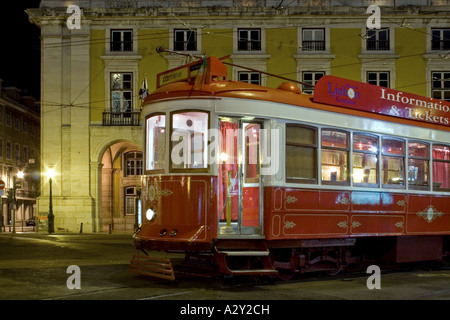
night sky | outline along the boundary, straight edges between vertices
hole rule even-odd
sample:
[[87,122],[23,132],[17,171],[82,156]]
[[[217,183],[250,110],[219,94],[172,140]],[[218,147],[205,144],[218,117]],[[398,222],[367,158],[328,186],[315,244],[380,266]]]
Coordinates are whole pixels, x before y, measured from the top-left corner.
[[1,37],[0,52],[0,76],[3,80],[3,86],[14,86],[20,88],[23,95],[31,95],[39,99],[40,95],[40,29],[29,22],[25,9],[30,8],[38,8],[40,0],[9,0],[0,2],[0,33]]

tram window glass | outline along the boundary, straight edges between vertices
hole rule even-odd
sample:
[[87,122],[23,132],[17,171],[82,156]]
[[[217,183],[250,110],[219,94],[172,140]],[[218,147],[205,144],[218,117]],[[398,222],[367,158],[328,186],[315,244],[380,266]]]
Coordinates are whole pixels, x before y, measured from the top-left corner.
[[317,171],[316,167],[317,159],[317,128],[303,126],[292,124],[286,124],[286,178],[287,182],[312,183],[317,183]]
[[376,187],[378,184],[378,152],[379,148],[378,137],[364,134],[353,134],[353,167],[352,176],[354,185],[370,187]]
[[259,164],[260,162],[259,157],[259,153],[260,129],[261,125],[256,123],[251,123],[249,124],[244,124],[244,128],[245,134],[244,133],[245,153],[245,164],[244,175],[246,183],[255,183],[259,182],[260,170]]
[[429,190],[429,144],[421,142],[410,141],[408,144],[408,181],[409,189]]
[[323,129],[321,136],[322,140],[321,161],[322,182],[329,184],[348,184],[348,166],[349,144],[349,134],[346,132],[335,130]]
[[171,169],[186,169],[190,170],[197,169],[207,169],[207,156],[208,130],[209,114],[204,112],[191,111],[193,112],[172,113],[171,158]]
[[405,144],[404,140],[399,139],[387,138],[382,138],[382,179],[383,187],[396,188],[404,188],[405,183],[404,181],[405,171],[404,167],[405,151]]
[[146,119],[146,153],[145,166],[146,170],[163,170],[166,162],[165,158],[166,152],[166,134],[165,119],[165,115],[159,114],[150,117]]
[[432,153],[433,155],[433,190],[438,191],[450,191],[450,146],[442,145],[434,145]]

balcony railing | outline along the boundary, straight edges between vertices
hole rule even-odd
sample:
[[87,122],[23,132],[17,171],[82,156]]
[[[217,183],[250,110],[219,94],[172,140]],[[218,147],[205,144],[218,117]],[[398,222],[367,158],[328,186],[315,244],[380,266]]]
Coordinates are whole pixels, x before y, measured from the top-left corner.
[[140,112],[125,112],[121,113],[111,112],[104,112],[103,115],[103,125],[106,126],[139,126],[140,124]]
[[302,42],[302,51],[324,51],[325,49],[325,41],[309,41],[305,40],[303,41]]
[[432,50],[450,50],[450,40],[432,40]]
[[34,199],[39,196],[39,192],[35,191],[31,191],[18,189],[17,191],[16,189],[16,197],[19,198],[25,198]]
[[389,41],[390,40],[367,40],[367,50],[376,51],[390,50]]

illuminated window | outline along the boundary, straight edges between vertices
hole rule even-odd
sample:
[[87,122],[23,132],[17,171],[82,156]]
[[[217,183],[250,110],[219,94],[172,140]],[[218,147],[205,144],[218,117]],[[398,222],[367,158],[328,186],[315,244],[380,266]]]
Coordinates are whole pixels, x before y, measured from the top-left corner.
[[413,142],[408,142],[408,181],[409,189],[429,190],[429,144],[420,142],[415,142],[411,141]]
[[352,177],[354,186],[374,187],[378,186],[378,144],[378,137],[364,134],[353,134],[353,171]]
[[125,215],[134,215],[136,211],[136,201],[137,197],[136,188],[134,187],[125,187],[124,190],[125,206],[124,211]]
[[317,183],[317,168],[317,129],[315,128],[291,124],[286,124],[286,179],[288,182],[311,183]]
[[132,109],[132,105],[133,89],[132,82],[133,77],[132,73],[111,73],[111,112],[116,113],[128,113],[129,116],[131,116]]
[[260,164],[259,145],[260,133],[261,125],[256,123],[244,123],[243,126],[244,129],[245,157],[244,178],[246,183],[255,183],[259,182],[260,173],[260,169],[259,162]]
[[124,155],[125,165],[125,170],[126,176],[138,176],[142,175],[142,153],[140,152],[129,152]]
[[433,155],[433,191],[450,191],[450,146],[442,145],[434,145],[432,153]]
[[165,160],[166,156],[166,132],[165,115],[154,115],[146,119],[146,155],[145,160],[146,162],[145,166],[146,170],[163,170],[166,162]]
[[405,144],[404,140],[391,138],[382,138],[382,181],[383,187],[396,188],[404,188],[405,182],[405,171],[404,167],[405,155]]
[[329,184],[349,184],[348,175],[348,166],[349,144],[349,134],[346,132],[336,130],[324,129],[321,136],[322,140],[321,161],[322,182]]
[[182,113],[176,113],[172,115],[171,153],[171,169],[207,169],[207,158],[208,132],[209,114],[205,112],[184,112]]

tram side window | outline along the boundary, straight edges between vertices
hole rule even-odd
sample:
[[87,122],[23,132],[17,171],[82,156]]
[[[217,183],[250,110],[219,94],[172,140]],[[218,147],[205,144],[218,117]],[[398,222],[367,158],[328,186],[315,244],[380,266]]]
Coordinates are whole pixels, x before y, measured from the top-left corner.
[[432,150],[433,158],[433,191],[450,191],[450,146],[442,145],[433,145],[433,152]]
[[316,165],[317,161],[317,128],[302,126],[294,124],[286,124],[286,182],[309,183],[317,183],[317,169]]
[[165,163],[166,145],[166,136],[165,119],[165,115],[154,115],[146,119],[146,149],[145,170],[164,170]]
[[208,124],[209,122],[209,113],[193,111],[191,112],[174,113],[172,116],[171,153],[171,166],[172,170],[183,169],[191,170],[198,169],[207,169]]
[[352,176],[354,185],[357,186],[374,187],[378,186],[378,154],[379,146],[378,137],[364,134],[353,134],[353,171]]
[[410,141],[408,144],[408,183],[409,189],[420,190],[429,190],[429,144],[421,142]]
[[337,130],[323,129],[321,135],[322,141],[321,146],[322,144],[321,154],[322,182],[326,184],[342,184],[346,185],[349,184],[348,173],[349,145],[349,133]]
[[387,138],[382,138],[382,181],[383,187],[394,188],[404,188],[405,184],[405,171],[404,167],[405,155],[405,144],[404,140],[399,139]]

